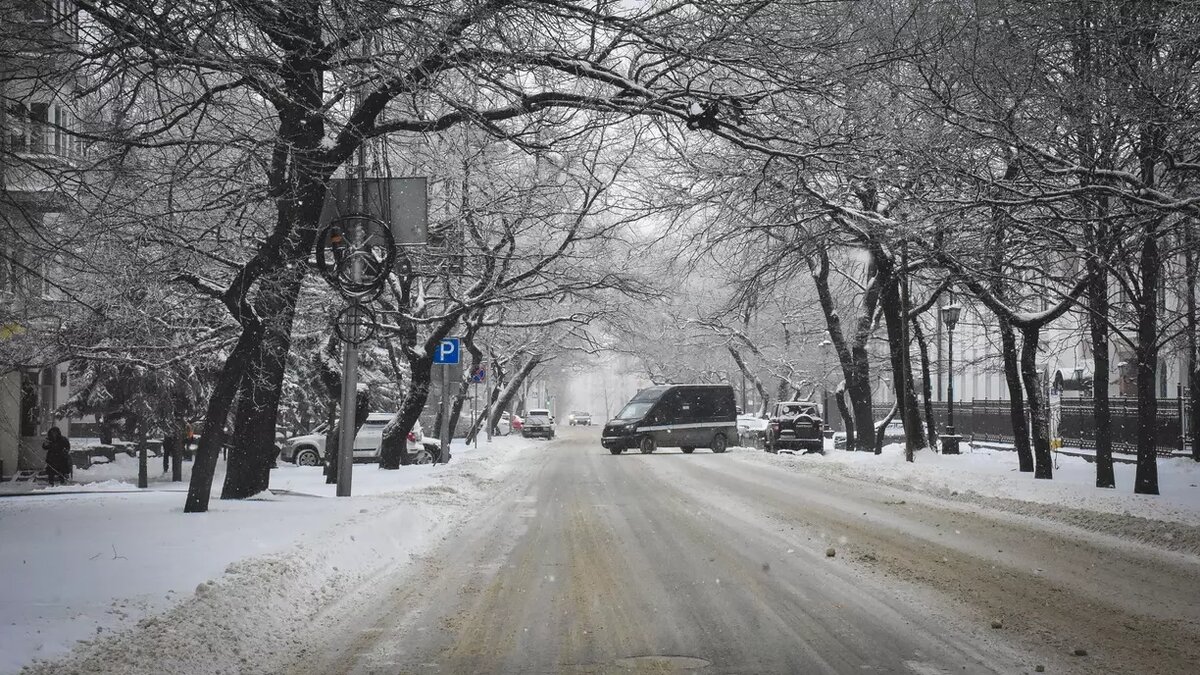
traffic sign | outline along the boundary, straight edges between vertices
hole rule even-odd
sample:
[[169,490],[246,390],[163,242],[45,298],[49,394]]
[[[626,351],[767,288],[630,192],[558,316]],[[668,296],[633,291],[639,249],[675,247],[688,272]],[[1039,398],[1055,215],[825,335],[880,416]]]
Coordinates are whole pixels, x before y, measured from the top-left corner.
[[486,377],[486,372],[485,367],[479,366],[471,373],[470,378],[471,382],[475,383],[479,383],[485,381]]
[[434,354],[433,363],[440,365],[456,365],[460,363],[461,359],[461,342],[460,338],[452,337],[450,338],[443,338],[440,342]]

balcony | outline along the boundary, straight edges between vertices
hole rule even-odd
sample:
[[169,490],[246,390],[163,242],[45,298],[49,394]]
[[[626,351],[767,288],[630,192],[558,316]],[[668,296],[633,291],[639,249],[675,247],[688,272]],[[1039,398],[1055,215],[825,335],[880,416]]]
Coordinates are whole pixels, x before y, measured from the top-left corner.
[[[10,106],[5,119],[1,151],[5,156],[1,187],[4,192],[4,200],[14,205],[41,211],[57,211],[65,208],[77,182],[78,157],[82,154],[82,143],[70,132],[74,120],[61,106],[48,104],[35,104],[30,112],[26,112],[22,103]],[[51,113],[56,122],[43,121]]]

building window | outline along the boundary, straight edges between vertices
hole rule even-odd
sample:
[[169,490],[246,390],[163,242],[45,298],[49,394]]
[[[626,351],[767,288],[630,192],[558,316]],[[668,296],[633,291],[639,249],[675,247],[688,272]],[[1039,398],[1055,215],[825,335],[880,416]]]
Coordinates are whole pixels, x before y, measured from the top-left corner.
[[21,372],[21,381],[20,424],[20,436],[25,437],[38,436],[38,428],[40,421],[40,411],[38,377],[37,372]]
[[50,104],[43,102],[35,102],[30,107],[29,142],[29,151],[37,153],[43,153],[47,151],[47,134]]
[[33,0],[29,8],[29,17],[32,22],[49,22],[52,17],[52,0]]
[[54,126],[53,130],[54,142],[54,153],[58,155],[65,155],[63,128],[65,121],[62,106],[54,105]]
[[8,141],[9,147],[15,151],[24,151],[26,147],[26,130],[28,122],[28,111],[25,105],[19,102],[15,102],[7,106],[6,116]]

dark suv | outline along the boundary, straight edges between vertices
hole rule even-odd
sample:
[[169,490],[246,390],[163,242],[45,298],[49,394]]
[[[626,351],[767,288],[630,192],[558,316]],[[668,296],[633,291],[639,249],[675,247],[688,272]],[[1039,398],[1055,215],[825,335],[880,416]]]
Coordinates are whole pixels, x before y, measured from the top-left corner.
[[818,405],[810,401],[777,402],[770,416],[766,436],[766,451],[773,452],[802,450],[806,453],[824,453],[823,424]]

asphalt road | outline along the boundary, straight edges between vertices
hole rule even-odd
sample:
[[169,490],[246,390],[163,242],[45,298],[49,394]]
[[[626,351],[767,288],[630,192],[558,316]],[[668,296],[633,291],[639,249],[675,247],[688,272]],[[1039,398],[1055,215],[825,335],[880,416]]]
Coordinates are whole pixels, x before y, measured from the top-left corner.
[[598,445],[598,428],[561,429],[559,437],[520,454],[503,486],[416,571],[376,580],[352,604],[321,620],[317,638],[290,669],[294,673],[916,673],[1025,673],[1040,665],[1049,673],[1190,673],[1200,660],[1200,567],[1195,556],[1154,551],[1081,531],[884,487],[798,471],[784,460],[748,452],[682,454],[675,450],[612,456]]

